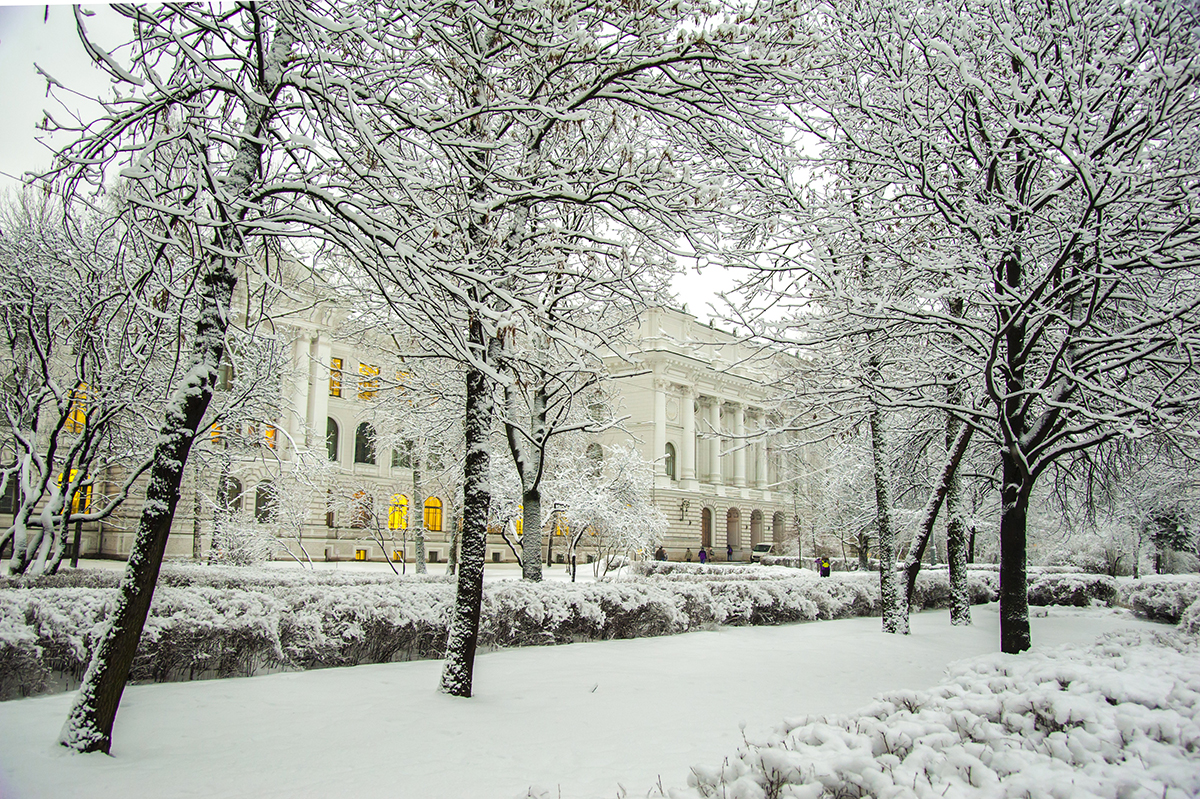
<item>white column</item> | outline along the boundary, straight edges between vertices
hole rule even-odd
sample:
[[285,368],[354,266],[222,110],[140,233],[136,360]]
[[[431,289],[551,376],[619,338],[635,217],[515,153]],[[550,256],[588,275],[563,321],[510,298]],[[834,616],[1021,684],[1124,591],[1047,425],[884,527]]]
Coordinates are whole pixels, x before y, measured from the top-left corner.
[[312,366],[310,370],[309,405],[308,424],[313,437],[308,442],[309,448],[321,452],[325,451],[326,420],[328,416],[328,404],[329,394],[328,385],[331,354],[331,343],[327,334],[321,332],[310,342],[310,353],[312,360]]
[[684,386],[681,390],[682,418],[683,430],[681,444],[681,479],[690,483],[696,480],[695,444],[694,392],[692,387]]
[[287,432],[300,449],[308,446],[305,434],[309,408],[309,374],[311,359],[309,354],[311,342],[307,334],[298,334],[292,345],[291,367],[293,371],[289,394],[289,407],[287,413]]
[[709,425],[712,432],[712,437],[709,442],[710,451],[709,464],[709,482],[720,485],[723,481],[721,463],[721,408],[719,399],[712,397],[708,407],[709,415]]
[[656,476],[665,477],[666,427],[666,391],[668,384],[661,380],[655,380],[654,387],[654,421],[653,450],[651,457],[655,465],[654,472]]
[[760,489],[766,489],[770,484],[768,473],[768,444],[766,431],[767,427],[765,414],[760,412],[757,416],[757,429],[760,434],[756,445],[757,449],[756,487]]
[[744,407],[740,404],[734,404],[732,409],[734,413],[733,431],[734,439],[734,474],[733,483],[735,487],[746,487],[746,451]]

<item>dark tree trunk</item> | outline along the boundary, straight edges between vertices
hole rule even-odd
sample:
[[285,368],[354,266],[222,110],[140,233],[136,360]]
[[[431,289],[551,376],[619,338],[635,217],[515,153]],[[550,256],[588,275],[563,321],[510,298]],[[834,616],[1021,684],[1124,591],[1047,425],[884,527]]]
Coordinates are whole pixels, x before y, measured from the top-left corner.
[[540,558],[542,545],[541,512],[541,501],[540,488],[536,486],[523,491],[522,548],[522,571],[524,580],[542,581],[542,571]]
[[1026,526],[1029,494],[1026,479],[1010,453],[1006,450],[1002,455],[1003,479],[1000,533],[1000,623],[1001,651],[1010,654],[1021,653],[1031,647],[1031,635],[1028,614],[1028,600],[1026,554]]
[[[446,659],[441,680],[441,691],[456,696],[471,697],[474,659],[476,650],[483,592],[483,573],[486,550],[487,522],[491,498],[488,486],[489,440],[494,412],[491,382],[482,370],[471,364],[466,373],[465,445],[463,528],[459,557],[456,601],[447,642]],[[482,324],[474,318],[470,324],[470,342],[489,363],[494,363],[498,344],[496,338],[486,342]]]
[[150,606],[168,536],[180,494],[180,486],[193,439],[208,406],[224,346],[230,301],[236,278],[223,260],[204,279],[203,306],[198,324],[189,379],[177,389],[160,430],[139,525],[110,624],[98,643],[60,738],[61,744],[81,752],[110,752],[113,724]]

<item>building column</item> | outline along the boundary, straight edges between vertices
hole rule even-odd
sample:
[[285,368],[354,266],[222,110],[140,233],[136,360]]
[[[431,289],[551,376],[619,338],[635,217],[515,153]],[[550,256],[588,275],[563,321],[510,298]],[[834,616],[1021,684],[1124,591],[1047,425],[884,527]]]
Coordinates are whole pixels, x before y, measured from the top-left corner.
[[308,447],[323,452],[325,448],[326,420],[328,416],[328,404],[329,394],[328,385],[331,354],[331,342],[327,333],[320,333],[310,341],[310,356],[312,360],[312,367],[309,371],[310,376],[308,425],[311,437],[308,441]]
[[734,414],[733,429],[733,434],[735,442],[734,457],[734,469],[733,486],[738,487],[746,487],[746,452],[747,442],[745,438],[745,420],[744,407],[740,404],[733,404],[732,409]]
[[755,487],[766,490],[770,485],[770,481],[768,473],[768,448],[766,415],[761,412],[757,415],[756,427],[759,433],[756,452],[757,462]]
[[288,399],[287,430],[297,448],[307,448],[309,445],[306,439],[307,422],[309,407],[310,379],[309,374],[311,365],[310,350],[311,341],[307,335],[298,334],[292,343],[291,367],[293,371]]
[[653,451],[651,458],[654,464],[654,474],[658,477],[666,477],[665,467],[666,439],[666,393],[668,382],[661,380],[654,380],[654,420]]
[[693,487],[696,477],[695,428],[694,407],[694,389],[689,386],[682,386],[681,391],[682,417],[683,430],[681,444],[681,468],[680,477],[687,487]]
[[712,397],[708,407],[709,425],[713,435],[709,442],[709,482],[715,485],[720,485],[723,481],[721,463],[721,405],[719,399]]

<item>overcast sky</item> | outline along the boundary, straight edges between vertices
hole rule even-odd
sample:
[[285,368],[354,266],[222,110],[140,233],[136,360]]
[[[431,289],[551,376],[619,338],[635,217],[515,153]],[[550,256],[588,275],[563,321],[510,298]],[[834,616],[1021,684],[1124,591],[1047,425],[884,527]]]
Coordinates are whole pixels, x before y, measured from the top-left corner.
[[[4,113],[0,133],[0,189],[10,189],[17,185],[23,172],[45,169],[50,163],[49,150],[36,138],[42,134],[36,128],[48,108],[59,118],[66,112],[46,92],[46,80],[37,73],[35,64],[67,86],[85,95],[99,96],[109,93],[107,80],[91,63],[79,42],[71,5],[46,5],[0,6],[0,96]],[[64,95],[72,112],[85,113],[97,107],[81,98]],[[103,30],[113,24],[100,15],[89,19],[89,30]]]
[[[35,63],[60,82],[84,96],[71,97],[60,91],[59,96],[67,102],[70,112],[90,117],[98,112],[98,106],[84,97],[106,96],[112,92],[108,80],[91,62],[79,41],[71,5],[0,5],[0,105],[5,111],[0,129],[0,192],[8,192],[18,186],[23,172],[45,170],[51,162],[50,150],[40,139],[46,135],[37,129],[47,109],[60,119],[67,111],[46,93],[46,80],[36,72]],[[672,286],[690,312],[705,320],[709,318],[705,305],[715,299],[715,293],[732,287],[732,278],[719,269],[707,269],[702,276],[692,271],[676,277]],[[106,14],[101,6],[98,13],[87,20],[88,31],[120,35],[128,25]]]

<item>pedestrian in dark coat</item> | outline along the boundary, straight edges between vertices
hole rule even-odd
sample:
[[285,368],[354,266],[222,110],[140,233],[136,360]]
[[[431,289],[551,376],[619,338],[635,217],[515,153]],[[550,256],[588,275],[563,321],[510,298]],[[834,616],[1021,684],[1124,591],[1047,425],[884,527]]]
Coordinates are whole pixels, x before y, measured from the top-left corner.
[[707,559],[707,554],[705,550],[701,548],[698,555],[699,561],[702,565],[706,563]]

